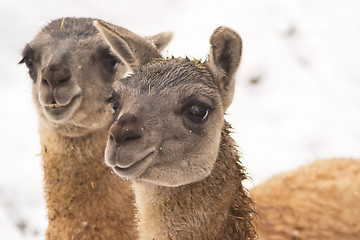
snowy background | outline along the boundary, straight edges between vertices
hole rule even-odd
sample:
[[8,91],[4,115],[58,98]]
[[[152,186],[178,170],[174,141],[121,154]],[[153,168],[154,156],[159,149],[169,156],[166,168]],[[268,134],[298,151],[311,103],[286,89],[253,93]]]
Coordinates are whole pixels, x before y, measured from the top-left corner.
[[253,179],[247,186],[257,184],[279,172],[312,162],[316,159],[339,156],[360,158],[360,0],[270,0],[198,1],[190,0],[180,1],[158,0],[99,1],[89,0],[74,1],[24,0],[0,0],[0,111],[1,115],[0,134],[1,157],[0,178],[0,239],[44,239],[43,234],[47,223],[43,197],[41,163],[38,155],[39,151],[36,114],[31,101],[31,81],[24,65],[17,65],[24,45],[31,40],[42,27],[55,18],[70,16],[100,18],[127,28],[141,35],[151,35],[163,31],[173,30],[176,36],[166,50],[166,56],[187,56],[205,59],[209,49],[209,38],[213,30],[222,24],[234,29],[242,36],[244,43],[243,61],[238,74],[236,96],[227,117],[235,129],[234,136],[244,155],[244,163]]

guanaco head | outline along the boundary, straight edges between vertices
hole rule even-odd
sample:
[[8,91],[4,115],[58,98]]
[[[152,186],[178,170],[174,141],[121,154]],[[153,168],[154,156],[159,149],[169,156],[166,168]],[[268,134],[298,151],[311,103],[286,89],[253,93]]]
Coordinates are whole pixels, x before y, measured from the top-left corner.
[[[116,81],[113,86],[113,91],[110,99],[112,108],[116,119],[110,129],[105,155],[105,161],[117,174],[135,181],[164,186],[174,187],[202,180],[210,174],[218,155],[225,110],[229,107],[233,97],[234,90],[235,74],[240,62],[242,45],[241,37],[234,31],[226,27],[220,27],[215,30],[210,39],[211,47],[208,60],[204,62],[193,60],[177,58],[169,59],[156,59],[136,70],[134,74],[124,79]],[[127,51],[121,42],[123,38],[121,34],[116,34],[117,41],[108,41],[113,51],[121,57]],[[155,53],[154,58],[159,58]],[[103,36],[108,39],[107,34]]]
[[[28,68],[33,84],[33,97],[39,116],[40,123],[49,129],[56,131],[65,136],[80,136],[94,130],[108,126],[113,120],[110,106],[105,100],[110,93],[115,77],[121,78],[127,71],[141,63],[141,61],[128,64],[132,60],[128,56],[118,57],[113,55],[96,28],[93,25],[94,18],[61,18],[53,21],[43,28],[31,42],[23,49],[23,58],[19,63],[25,63]],[[123,28],[107,24],[128,33],[128,38],[124,39],[125,43],[130,47],[138,47],[131,50],[146,53],[150,51],[154,53],[164,48],[171,39],[171,33],[164,33],[145,38],[138,36]],[[136,42],[136,45],[131,42]]]

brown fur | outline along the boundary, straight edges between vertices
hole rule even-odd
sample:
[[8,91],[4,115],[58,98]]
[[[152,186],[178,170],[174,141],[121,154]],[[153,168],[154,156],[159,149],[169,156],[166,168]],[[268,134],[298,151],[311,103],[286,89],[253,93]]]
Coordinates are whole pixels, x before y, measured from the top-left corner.
[[254,214],[252,207],[252,201],[247,192],[242,186],[242,182],[246,177],[244,170],[239,160],[239,155],[235,148],[237,147],[229,134],[229,125],[225,121],[221,139],[220,151],[211,175],[202,181],[176,187],[166,187],[144,183],[133,183],[136,199],[136,204],[138,212],[140,239],[162,239],[183,240],[188,239],[205,240],[255,239],[255,233],[252,223],[252,217]]
[[[256,235],[252,223],[252,202],[241,183],[246,177],[237,152],[235,143],[229,135],[229,126],[224,120],[223,116],[233,97],[235,74],[240,61],[241,51],[241,38],[237,33],[227,27],[220,27],[214,31],[210,41],[212,46],[209,61],[203,63],[186,59],[157,59],[136,70],[133,75],[114,83],[111,100],[116,120],[112,125],[105,153],[105,162],[120,176],[129,178],[133,182],[138,212],[140,239],[168,239],[177,240],[194,239],[198,240],[227,239],[255,239]],[[120,56],[128,51],[121,46],[122,38],[121,34],[117,35],[118,40],[114,40],[114,34],[102,32],[115,53]],[[194,115],[201,115],[200,120]]]
[[[128,182],[115,177],[105,165],[103,159],[108,130],[113,118],[110,106],[106,100],[110,94],[110,88],[116,77],[121,78],[130,67],[111,54],[109,48],[103,41],[97,30],[93,25],[94,19],[86,18],[65,18],[52,21],[24,48],[22,63],[26,63],[33,82],[33,98],[39,117],[39,130],[42,150],[41,154],[44,168],[45,196],[47,204],[49,225],[46,234],[46,239],[134,239],[138,236],[134,218],[134,197]],[[118,27],[119,30],[129,33],[125,46],[132,41],[145,52],[149,51],[155,53],[164,48],[171,38],[171,33],[159,34],[145,39],[125,29]]]
[[106,168],[103,161],[103,157],[107,135],[107,128],[78,138],[64,137],[58,134],[40,127],[40,134],[42,150],[41,154],[43,162],[46,200],[47,204],[49,225],[46,234],[47,239],[136,239],[136,230],[134,222],[133,195],[129,190],[130,186],[129,182],[122,180],[111,173],[109,168]]
[[341,240],[356,240],[360,239],[360,161],[353,159],[340,159],[320,160],[315,162],[307,166],[301,167],[295,170],[280,174],[263,183],[251,190],[251,195],[255,199],[257,210],[259,217],[256,222],[257,230],[260,240]]

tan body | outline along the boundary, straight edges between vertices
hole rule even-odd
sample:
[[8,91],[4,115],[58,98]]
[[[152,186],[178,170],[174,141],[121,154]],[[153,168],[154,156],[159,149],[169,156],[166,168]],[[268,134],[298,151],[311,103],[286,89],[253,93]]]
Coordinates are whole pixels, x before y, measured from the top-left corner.
[[[114,83],[111,101],[116,120],[111,126],[105,154],[105,162],[115,173],[132,181],[136,199],[138,227],[141,240],[216,240],[229,239],[244,240],[255,239],[256,235],[252,223],[252,201],[241,183],[246,177],[237,152],[235,143],[229,135],[229,126],[224,120],[224,114],[232,100],[234,90],[235,74],[240,61],[242,44],[240,36],[229,28],[221,27],[216,29],[210,39],[211,49],[209,60],[204,63],[181,58],[161,59],[154,54],[155,60],[136,70],[134,74]],[[115,53],[121,57],[128,49],[122,46],[124,36],[115,29],[110,29],[100,21],[96,25]],[[139,55],[134,51],[134,56]]]
[[280,174],[263,183],[251,190],[251,194],[256,202],[256,208],[259,216],[256,222],[257,230],[260,240],[354,240],[360,239],[360,161],[353,159],[340,159],[320,160],[315,162],[307,166],[301,167],[295,170]]
[[134,199],[133,194],[130,190],[130,183],[119,178],[115,174],[111,174],[110,169],[105,167],[103,160],[105,145],[107,137],[107,129],[92,133],[83,137],[75,138],[66,138],[45,129],[40,129],[40,134],[42,150],[41,154],[43,163],[44,173],[45,190],[49,224],[46,234],[47,239],[136,239],[136,228],[134,222],[134,211],[133,207]]
[[105,100],[110,96],[110,89],[116,77],[120,78],[129,70],[142,64],[148,53],[158,53],[171,39],[171,33],[164,33],[145,38],[139,36],[126,29],[120,28],[127,37],[123,44],[131,43],[136,45],[135,49],[143,55],[136,63],[130,56],[123,57],[132,64],[125,63],[113,55],[93,25],[94,19],[86,18],[62,18],[51,22],[41,30],[34,40],[27,44],[23,52],[23,58],[19,63],[25,63],[28,68],[33,84],[32,90],[33,98],[38,114],[41,145],[41,153],[44,171],[45,195],[48,211],[48,218],[49,224],[46,233],[46,239],[116,239],[127,240],[136,239],[138,235],[135,222],[134,196],[129,187],[129,183],[114,176],[104,163],[104,152],[108,131],[111,123],[114,119],[109,102]]

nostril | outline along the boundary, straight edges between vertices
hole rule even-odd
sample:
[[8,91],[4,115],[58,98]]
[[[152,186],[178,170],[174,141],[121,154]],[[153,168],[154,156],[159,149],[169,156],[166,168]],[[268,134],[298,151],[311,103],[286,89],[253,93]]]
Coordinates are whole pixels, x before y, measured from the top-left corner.
[[115,144],[120,145],[127,143],[129,143],[142,137],[143,131],[141,131],[142,127],[141,121],[134,115],[130,114],[124,114],[118,119],[116,121],[112,126],[110,129],[110,134],[109,138],[110,140],[115,142]]
[[137,133],[134,133],[134,132],[130,134],[124,139],[126,141],[135,140],[141,137],[141,135]]
[[71,74],[72,75],[70,70],[65,64],[61,63],[53,63],[51,64],[50,64],[42,70],[42,83],[47,86],[49,86],[53,89],[54,89],[59,85],[64,85],[68,83],[71,78]]
[[117,141],[118,144],[129,143],[142,137],[142,135],[140,131],[139,130],[139,125],[134,123],[131,123],[126,126],[127,127],[123,126],[118,132]]
[[109,141],[114,142],[115,141],[113,136],[110,132],[109,139]]
[[67,77],[67,78],[59,80],[57,85],[63,84],[67,83],[70,78],[71,77]]
[[113,135],[111,134],[113,133],[110,133],[109,138],[109,142],[113,142],[115,145],[115,152],[120,146],[116,141]]

